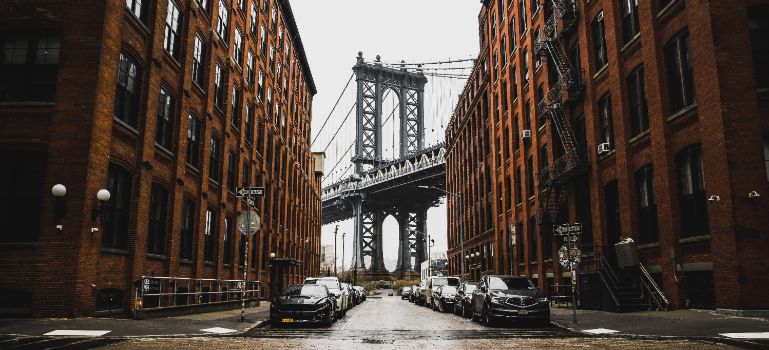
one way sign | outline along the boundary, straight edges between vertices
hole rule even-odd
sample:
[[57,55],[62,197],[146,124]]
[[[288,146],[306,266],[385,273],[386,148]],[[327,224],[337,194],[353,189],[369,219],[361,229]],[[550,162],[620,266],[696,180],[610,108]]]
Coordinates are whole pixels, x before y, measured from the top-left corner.
[[264,194],[264,187],[242,187],[236,189],[236,193],[237,197],[258,196],[263,196]]

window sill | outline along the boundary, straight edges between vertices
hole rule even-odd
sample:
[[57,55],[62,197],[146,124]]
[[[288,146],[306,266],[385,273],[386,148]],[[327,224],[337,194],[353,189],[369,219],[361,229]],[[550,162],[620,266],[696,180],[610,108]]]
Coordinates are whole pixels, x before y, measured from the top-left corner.
[[682,238],[678,240],[678,243],[682,244],[693,243],[708,241],[712,238],[711,237],[708,233],[708,235],[695,236],[691,237]]
[[650,133],[650,132],[647,128],[647,130],[633,137],[629,140],[629,144],[631,144],[631,145],[644,138],[648,137]]
[[197,168],[193,165],[187,162],[185,162],[185,166],[187,170],[191,170],[194,174],[196,176],[200,176],[200,172],[198,168]]
[[675,0],[673,0],[673,1],[659,11],[657,15],[657,19],[661,20],[673,13],[673,8],[683,3],[683,1]]
[[181,65],[177,59],[178,58],[173,57],[169,52],[164,49],[163,51],[164,55],[164,60],[165,60],[171,63],[170,66],[172,66],[177,72],[181,69]]
[[167,156],[172,158],[174,157],[174,153],[156,142],[155,143],[156,150],[158,150],[163,154]]
[[21,249],[28,248],[37,248],[39,243],[35,242],[24,242],[14,243],[10,242],[8,243],[0,243],[0,248],[17,248]]
[[127,256],[130,254],[127,250],[114,248],[102,247],[101,250],[102,253]]
[[149,253],[148,252],[146,256],[148,259],[159,260],[167,260],[167,256],[163,255]]
[[627,53],[625,52],[635,51],[634,49],[638,48],[638,47],[640,43],[640,30],[632,39],[621,48],[620,52],[623,54]]
[[693,110],[697,109],[697,104],[696,102],[692,104],[675,113],[669,117],[667,119],[668,122],[671,122],[682,117],[682,116],[686,115]]
[[0,106],[11,106],[32,107],[50,107],[55,106],[55,102],[41,101],[4,101],[0,102]]
[[638,245],[637,249],[642,250],[647,249],[656,248],[660,247],[660,243],[658,242],[654,243],[650,243]]
[[607,63],[596,72],[593,76],[593,80],[596,81],[600,80],[601,79],[607,75],[609,65]]
[[181,264],[188,265],[193,265],[194,263],[194,261],[187,259],[181,259],[180,262]]
[[207,93],[204,89],[197,81],[193,80],[192,85],[198,93],[199,93],[201,97],[204,97],[208,94]]
[[133,134],[138,135],[139,135],[140,131],[120,119],[115,116],[113,116],[113,121],[117,122],[117,124],[124,128]]
[[209,261],[204,261],[204,265],[207,266],[215,267],[216,265],[216,263]]

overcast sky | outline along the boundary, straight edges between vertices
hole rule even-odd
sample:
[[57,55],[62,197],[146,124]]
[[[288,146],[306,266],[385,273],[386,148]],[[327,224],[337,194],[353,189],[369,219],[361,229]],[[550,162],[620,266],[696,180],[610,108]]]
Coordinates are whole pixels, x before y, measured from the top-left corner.
[[[452,59],[475,58],[478,52],[477,18],[481,4],[475,0],[292,0],[291,3],[318,92],[313,101],[312,134],[314,139],[341,94],[341,100],[313,145],[313,151],[327,151],[326,172],[330,176],[325,180],[324,186],[351,173],[347,169],[352,154],[344,154],[354,137],[354,110],[349,116],[347,122],[341,123],[352,109],[355,101],[355,88],[354,79],[343,95],[343,90],[352,73],[358,51],[363,51],[365,61],[371,62],[380,54],[383,62],[431,62]],[[428,77],[428,84],[425,88],[425,136],[427,145],[443,141],[443,130],[464,84],[464,80],[434,77]],[[446,252],[446,212],[445,205],[428,210],[428,231],[437,242],[432,252]],[[384,260],[393,262],[386,267],[392,271],[397,254],[397,222],[390,216],[384,223]],[[338,253],[341,259],[342,232],[346,232],[345,249],[345,267],[350,266],[352,255],[352,220],[339,223]],[[397,151],[398,140],[390,131],[397,127],[397,112],[384,127],[384,156],[388,158]],[[322,227],[322,244],[334,244],[334,224]],[[397,100],[390,96],[383,107],[383,118],[396,106]],[[454,66],[468,66],[472,63],[459,63]],[[341,157],[336,169],[330,171]]]

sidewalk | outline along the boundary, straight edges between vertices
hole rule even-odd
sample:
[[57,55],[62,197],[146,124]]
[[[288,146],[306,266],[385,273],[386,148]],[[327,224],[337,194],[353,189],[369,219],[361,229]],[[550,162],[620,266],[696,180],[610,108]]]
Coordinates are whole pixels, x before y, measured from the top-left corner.
[[49,335],[85,335],[107,337],[166,337],[200,335],[237,334],[255,327],[269,319],[269,302],[262,301],[260,306],[246,309],[246,322],[240,322],[240,309],[143,320],[138,320],[110,318],[42,319],[0,319],[0,334],[6,334],[34,336]]
[[572,323],[572,308],[554,307],[551,311],[551,320],[558,325],[581,333],[599,335],[635,336],[653,338],[674,337],[719,339],[728,340],[732,339],[753,342],[769,347],[769,320],[760,318],[753,318],[730,316],[716,314],[710,310],[693,310],[651,311],[624,313],[616,313],[592,310],[577,310],[577,317],[578,323]]

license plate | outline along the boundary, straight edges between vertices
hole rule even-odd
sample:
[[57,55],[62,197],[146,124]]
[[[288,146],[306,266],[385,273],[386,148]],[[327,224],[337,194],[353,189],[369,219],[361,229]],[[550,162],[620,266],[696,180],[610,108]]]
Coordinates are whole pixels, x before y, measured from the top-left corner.
[[520,315],[526,315],[530,312],[527,310],[519,310],[518,313]]
[[283,323],[290,323],[294,322],[294,319],[292,318],[284,318],[280,321]]

